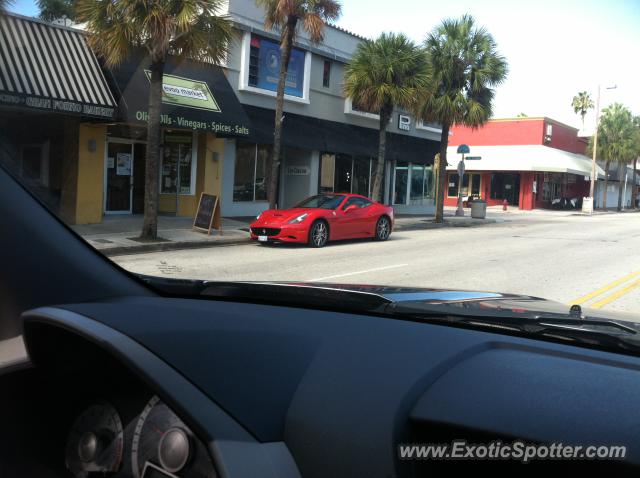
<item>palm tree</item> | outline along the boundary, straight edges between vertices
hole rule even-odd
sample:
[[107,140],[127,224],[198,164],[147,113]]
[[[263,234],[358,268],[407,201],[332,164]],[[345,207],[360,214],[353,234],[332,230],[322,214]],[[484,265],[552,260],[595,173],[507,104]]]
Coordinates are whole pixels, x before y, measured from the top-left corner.
[[582,91],[573,97],[572,104],[573,109],[576,114],[580,114],[582,122],[582,128],[584,131],[584,120],[588,110],[594,108],[594,104],[588,92]]
[[[605,161],[605,179],[603,201],[603,208],[606,209],[606,200],[608,184],[608,172],[610,163],[616,163],[618,172],[619,186],[618,202],[617,209],[621,211],[623,189],[621,185],[625,168],[637,154],[635,148],[635,130],[632,113],[621,103],[615,103],[604,109],[598,127],[598,148],[597,155]],[[592,143],[589,148],[592,149]]]
[[144,218],[141,239],[157,239],[158,170],[161,129],[160,116],[162,93],[162,84],[165,62],[168,55],[178,55],[218,65],[225,58],[232,35],[232,25],[228,17],[218,14],[225,0],[78,0],[76,8],[77,20],[86,23],[89,44],[109,67],[117,66],[131,54],[134,49],[141,48],[147,51],[151,61],[150,69],[151,73],[149,93],[145,184]]
[[438,178],[438,194],[436,200],[436,222],[443,222],[443,209],[447,160],[446,156],[450,129],[453,124],[460,124],[474,128],[481,126],[491,117],[494,88],[506,79],[508,68],[506,59],[497,52],[496,43],[491,35],[485,28],[477,26],[473,16],[464,15],[458,19],[446,19],[428,35],[424,43],[430,69],[434,75],[432,94],[427,95],[419,112],[423,120],[439,122],[442,126],[440,152],[442,174]]
[[423,51],[403,34],[382,33],[375,41],[368,40],[359,44],[351,60],[345,69],[344,88],[345,95],[355,104],[367,111],[376,111],[379,115],[379,133],[378,158],[372,193],[372,199],[380,201],[381,180],[383,176],[386,144],[386,132],[395,105],[411,111],[417,109],[419,94],[428,87],[429,75],[428,64]]
[[63,18],[67,18],[73,21],[75,17],[75,0],[37,0],[36,3],[40,11],[39,16],[44,20],[49,22]]
[[268,189],[269,208],[274,209],[276,204],[276,194],[279,172],[284,98],[285,82],[293,44],[297,36],[298,25],[302,24],[303,29],[308,33],[311,43],[318,43],[324,39],[324,29],[326,22],[337,20],[341,13],[341,5],[335,0],[256,0],[256,4],[265,9],[265,29],[280,29],[280,66],[276,97],[274,136],[274,143]]

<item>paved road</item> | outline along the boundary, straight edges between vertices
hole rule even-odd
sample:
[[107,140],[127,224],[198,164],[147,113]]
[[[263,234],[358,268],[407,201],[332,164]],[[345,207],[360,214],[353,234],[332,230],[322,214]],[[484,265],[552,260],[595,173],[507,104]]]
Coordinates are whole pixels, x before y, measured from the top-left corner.
[[569,303],[581,302],[585,306],[636,313],[640,321],[640,214],[615,214],[587,217],[548,212],[540,214],[523,214],[511,216],[506,222],[474,228],[449,228],[395,232],[387,242],[353,241],[331,244],[320,250],[288,245],[264,246],[251,244],[114,257],[115,261],[131,271],[172,277],[226,280],[261,280],[320,281],[342,283],[363,283],[485,290],[529,294]]

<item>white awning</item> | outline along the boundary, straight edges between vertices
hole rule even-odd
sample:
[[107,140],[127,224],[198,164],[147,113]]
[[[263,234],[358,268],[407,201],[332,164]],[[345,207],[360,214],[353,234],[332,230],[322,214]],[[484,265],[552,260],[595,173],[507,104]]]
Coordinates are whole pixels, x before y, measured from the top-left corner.
[[[514,145],[492,146],[476,146],[470,145],[471,152],[465,157],[465,166],[467,171],[527,171],[565,173],[587,176],[591,175],[592,162],[588,157],[541,145]],[[456,170],[461,155],[456,153],[457,146],[450,146],[447,151],[448,170]],[[604,178],[604,171],[596,164],[597,175]]]

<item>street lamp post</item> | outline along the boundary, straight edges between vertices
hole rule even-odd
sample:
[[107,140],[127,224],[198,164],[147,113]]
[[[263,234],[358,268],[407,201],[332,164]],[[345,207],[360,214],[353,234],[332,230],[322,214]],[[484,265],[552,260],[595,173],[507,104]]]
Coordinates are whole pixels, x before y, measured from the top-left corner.
[[464,155],[470,153],[470,149],[468,145],[464,144],[460,144],[457,149],[457,153],[462,155],[462,158],[459,163],[457,168],[458,172],[458,190],[457,207],[455,215],[458,216],[464,216],[464,213],[462,197],[462,187],[465,170]]

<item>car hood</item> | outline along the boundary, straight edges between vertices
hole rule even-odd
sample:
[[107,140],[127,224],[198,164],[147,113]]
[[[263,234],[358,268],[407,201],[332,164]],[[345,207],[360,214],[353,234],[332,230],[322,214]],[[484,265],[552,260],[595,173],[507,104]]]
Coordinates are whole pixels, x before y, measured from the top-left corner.
[[268,210],[261,213],[260,217],[253,223],[265,226],[271,224],[281,224],[287,222],[292,219],[308,211],[303,208],[291,208],[293,209],[273,210]]
[[139,276],[144,280],[155,287],[166,292],[190,295],[200,295],[225,299],[255,301],[300,307],[320,308],[360,313],[375,313],[396,312],[422,314],[458,315],[479,317],[536,319],[553,317],[557,318],[615,320],[640,331],[640,316],[636,314],[580,308],[571,312],[571,305],[528,295],[481,291],[355,284],[298,282],[235,282],[178,280],[147,276]]
[[[571,304],[566,304],[534,296],[494,292],[410,287],[394,287],[374,285],[333,284],[321,283],[297,283],[297,285],[309,288],[329,288],[342,291],[374,294],[382,297],[399,306],[421,308],[431,311],[436,311],[440,309],[443,313],[458,314],[502,316],[517,316],[534,319],[547,316],[575,318],[577,313],[570,313]],[[640,316],[631,313],[604,311],[595,309],[581,308],[581,318],[612,320],[630,322],[632,327],[640,330]]]

